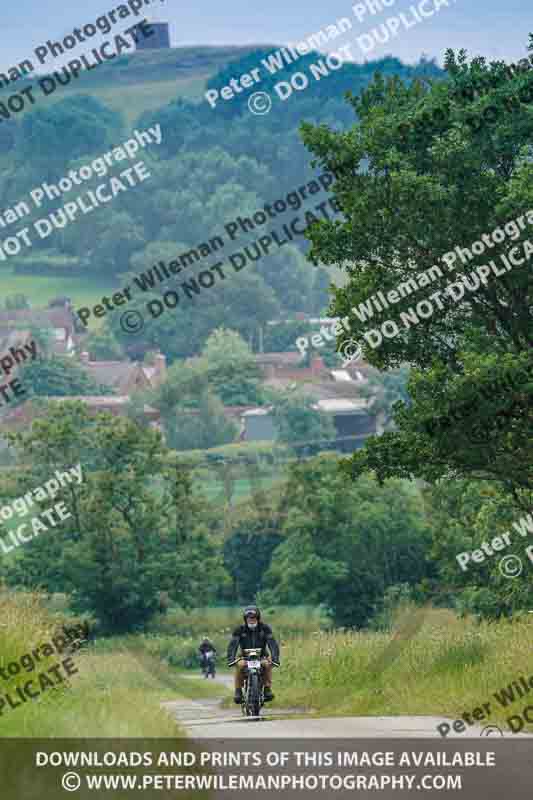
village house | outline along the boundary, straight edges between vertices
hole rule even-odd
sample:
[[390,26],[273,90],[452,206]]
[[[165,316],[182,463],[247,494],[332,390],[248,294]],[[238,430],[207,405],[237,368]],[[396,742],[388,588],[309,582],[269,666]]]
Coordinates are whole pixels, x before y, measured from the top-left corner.
[[0,310],[0,337],[6,338],[18,329],[41,328],[51,330],[52,334],[51,349],[55,355],[74,355],[77,338],[75,323],[75,318],[68,298],[62,298],[64,304],[41,309],[20,309]]
[[138,362],[122,361],[90,361],[88,352],[82,352],[80,356],[80,365],[96,383],[111,387],[117,395],[127,396],[136,391],[148,390],[157,386],[163,381],[166,374],[166,361],[165,356],[161,354],[157,355],[153,366],[146,366]]
[[[78,363],[97,384],[110,387],[110,395],[82,395],[47,398],[52,401],[62,402],[69,401],[79,401],[84,403],[90,412],[94,414],[105,411],[117,416],[126,415],[132,395],[136,392],[155,388],[163,381],[166,374],[166,360],[164,354],[159,354],[155,357],[154,364],[150,366],[128,361],[90,361],[88,352],[82,352]],[[33,403],[29,400],[19,407],[9,411],[2,420],[4,428],[10,430],[21,429],[30,423],[37,413]],[[153,426],[159,428],[160,412],[146,403],[143,410]],[[24,338],[20,338],[22,332],[12,332],[12,336],[18,335],[17,343],[27,341],[31,336],[28,332],[24,332]]]
[[[352,362],[344,369],[329,369],[320,356],[312,357],[309,367],[298,367],[303,357],[298,353],[262,353],[254,356],[256,363],[263,373],[265,386],[281,391],[297,388],[301,394],[315,398],[314,408],[332,417],[338,435],[333,446],[343,452],[351,452],[362,447],[366,437],[383,432],[383,421],[381,415],[372,414],[373,398],[367,399],[361,395],[360,389],[367,384],[372,368],[361,360]],[[269,407],[256,407],[242,412],[243,441],[275,440],[276,432]]]

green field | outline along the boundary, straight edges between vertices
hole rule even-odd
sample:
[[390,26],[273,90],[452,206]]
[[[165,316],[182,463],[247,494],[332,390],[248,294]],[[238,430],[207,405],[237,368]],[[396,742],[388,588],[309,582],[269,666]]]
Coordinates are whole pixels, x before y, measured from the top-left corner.
[[[219,649],[227,645],[232,631],[242,620],[242,608],[238,606],[212,607],[189,609],[170,608],[166,614],[157,617],[149,624],[149,630],[161,637],[168,635],[173,637],[173,645],[180,648],[188,638],[198,646],[197,637],[208,635]],[[281,639],[301,636],[311,637],[329,625],[322,610],[314,606],[276,606],[263,609],[265,618],[276,630]]]
[[[68,278],[61,276],[51,276],[17,275],[8,267],[2,267],[2,289],[3,296],[21,293],[27,297],[33,307],[45,307],[49,300],[59,295],[65,295],[71,298],[75,309],[85,305],[91,305],[99,301],[102,296],[120,288],[120,285],[89,276],[79,276]],[[102,320],[95,320],[101,324]]]
[[[139,52],[121,57],[110,63],[105,63],[87,73],[82,73],[68,85],[62,86],[45,98],[36,84],[45,74],[34,75],[31,81],[34,88],[36,103],[16,116],[19,120],[33,109],[44,108],[74,95],[87,94],[103,102],[113,110],[122,113],[127,126],[131,126],[142,113],[155,110],[179,98],[185,98],[200,101],[208,78],[231,61],[249,53],[255,47],[215,46],[198,46]],[[0,101],[13,93],[11,87],[7,87],[0,92]]]
[[[255,492],[254,482],[245,477],[235,479],[233,487],[232,503],[249,499]],[[204,479],[200,481],[200,488],[206,496],[209,501],[220,500],[224,492],[224,487],[221,481]],[[276,472],[268,475],[262,473],[258,481],[257,492],[267,491],[275,487],[281,486],[279,473]]]
[[205,87],[206,77],[187,78],[164,81],[155,81],[129,86],[122,86],[120,92],[113,88],[95,88],[89,93],[113,110],[123,114],[126,124],[132,127],[140,114],[158,109],[179,98],[198,99],[201,95]]
[[185,98],[198,101],[202,95],[208,75],[187,77],[177,77],[173,79],[143,81],[135,84],[125,83],[118,86],[109,85],[109,81],[104,81],[93,86],[83,83],[76,84],[66,87],[40,102],[40,107],[50,106],[71,96],[82,94],[90,95],[113,110],[123,115],[127,129],[133,128],[139,116],[145,112],[150,112],[163,107],[178,98]]

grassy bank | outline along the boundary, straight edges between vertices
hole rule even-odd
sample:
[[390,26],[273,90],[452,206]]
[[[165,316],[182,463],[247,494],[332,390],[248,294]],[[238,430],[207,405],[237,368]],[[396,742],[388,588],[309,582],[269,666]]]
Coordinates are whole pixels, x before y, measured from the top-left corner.
[[[521,713],[525,706],[533,704],[533,691],[503,709],[492,695],[521,676],[527,679],[533,675],[531,648],[533,621],[526,615],[521,621],[477,624],[474,620],[460,619],[450,611],[432,610],[425,614],[420,628],[412,635],[365,633],[320,632],[310,637],[299,637],[288,641],[282,655],[282,670],[276,674],[277,701],[284,706],[304,706],[328,715],[430,715],[457,718],[488,701],[492,709],[489,723],[504,723],[507,718]],[[414,609],[405,611],[401,626],[413,617]],[[533,725],[525,723],[524,731],[533,731]]]
[[[233,630],[238,625],[242,623],[242,606],[233,607],[212,607],[188,609],[171,608],[166,615],[155,618],[149,627],[150,634],[169,635],[176,644],[182,645],[184,639],[189,638],[189,643],[197,648],[203,636],[208,636],[220,652],[225,651]],[[264,620],[274,629],[280,641],[297,636],[309,637],[326,626],[327,621],[321,609],[309,606],[280,606],[270,607],[266,606],[261,609]]]
[[[264,608],[264,614],[282,645],[282,669],[275,672],[276,707],[304,707],[319,715],[368,716],[427,715],[455,719],[489,702],[492,714],[479,724],[499,724],[507,731],[507,719],[533,704],[533,690],[503,708],[493,694],[533,674],[530,652],[533,620],[527,614],[520,620],[478,624],[474,619],[460,619],[450,611],[407,608],[399,615],[393,633],[325,631],[325,620],[317,608]],[[192,699],[223,694],[220,685],[179,675],[184,668],[199,670],[196,652],[200,638],[208,634],[219,651],[219,665],[223,667],[229,634],[240,618],[240,608],[208,608],[189,611],[174,609],[153,624],[152,633],[104,639],[72,656],[78,671],[69,681],[70,686],[59,686],[14,710],[6,709],[0,717],[0,737],[99,737],[178,737],[183,734],[161,708],[159,703],[185,697]],[[4,614],[0,634],[0,668],[4,667],[39,645],[50,640],[58,626],[59,614],[44,609],[33,595],[1,595]],[[36,672],[20,674],[7,683],[0,680],[2,694],[34,677]],[[54,655],[41,661],[36,671],[40,673],[67,656]],[[526,723],[522,731],[533,732],[533,725]]]
[[[12,709],[6,706],[0,718],[0,737],[174,737],[182,735],[173,720],[159,706],[160,702],[173,699],[180,694],[180,682],[175,679],[175,673],[158,660],[140,659],[135,652],[121,643],[108,640],[105,645],[85,648],[71,656],[77,670],[66,682],[43,691],[39,697]],[[0,596],[3,612],[0,630],[0,667],[5,669],[10,662],[19,661],[23,655],[51,640],[59,620],[44,610],[35,598],[29,595],[12,596],[6,593]],[[67,654],[55,654],[40,660],[34,671],[20,673],[6,682],[0,678],[1,694],[8,692],[16,699],[15,689],[31,679],[38,688],[37,674],[44,672],[66,658]]]

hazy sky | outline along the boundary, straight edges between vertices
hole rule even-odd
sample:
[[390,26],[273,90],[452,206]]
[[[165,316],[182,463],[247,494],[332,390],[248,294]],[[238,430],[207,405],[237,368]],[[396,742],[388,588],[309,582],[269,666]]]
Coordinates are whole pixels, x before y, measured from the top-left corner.
[[[374,15],[368,13],[360,23],[352,12],[353,0],[328,0],[327,4],[314,0],[269,0],[263,3],[252,3],[248,0],[197,0],[177,3],[172,0],[153,0],[145,9],[148,16],[153,8],[158,19],[170,21],[173,46],[197,44],[249,44],[271,42],[285,44],[303,39],[343,16],[350,18],[355,28],[336,43],[342,44],[403,11],[412,20],[408,8],[419,4],[422,0],[386,0],[390,5]],[[490,59],[516,60],[526,55],[529,31],[533,31],[533,7],[530,0],[448,0],[450,7],[443,6],[431,17],[407,30],[401,27],[398,35],[387,43],[378,46],[367,58],[372,59],[391,53],[407,62],[416,61],[422,53],[435,56],[440,64],[446,47],[466,48],[470,54],[484,55]],[[75,27],[80,27],[121,4],[109,0],[18,0],[3,5],[2,43],[0,69],[4,70],[26,58],[34,60],[33,49],[48,39],[61,39]],[[130,19],[124,19],[113,29],[117,32],[129,26]],[[97,41],[96,36],[87,43],[90,49]],[[364,56],[357,50],[356,60],[364,60]],[[434,0],[427,0],[425,8],[430,9]],[[377,6],[381,0],[365,0]],[[75,57],[77,50],[71,50],[68,56]],[[85,45],[79,45],[79,52],[84,52]]]

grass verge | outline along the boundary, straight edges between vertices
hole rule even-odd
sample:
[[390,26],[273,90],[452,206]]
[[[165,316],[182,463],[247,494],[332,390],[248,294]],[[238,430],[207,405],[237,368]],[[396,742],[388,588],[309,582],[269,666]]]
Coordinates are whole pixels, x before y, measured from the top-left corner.
[[[0,737],[54,738],[59,737],[174,737],[184,735],[171,718],[159,706],[160,702],[176,698],[181,684],[163,663],[159,662],[155,671],[152,663],[138,659],[135,653],[118,643],[108,640],[105,647],[94,646],[77,652],[72,656],[77,672],[65,682],[43,691],[36,699],[25,702],[16,708],[4,707],[0,719]],[[54,618],[45,612],[36,598],[30,595],[17,595],[16,599],[6,593],[1,596],[3,617],[0,633],[0,667],[5,669],[9,663],[19,661],[23,655],[42,644],[51,641],[55,626]],[[38,686],[37,673],[44,673],[67,656],[56,653],[40,660],[33,672],[21,672],[7,681],[0,679],[2,696],[9,691],[16,698],[15,689],[30,679]]]
[[[422,626],[400,642],[393,633],[377,633],[319,632],[312,636],[289,639],[282,653],[282,669],[275,674],[276,705],[309,707],[321,715],[389,716],[402,715],[427,715],[457,718],[488,702],[491,710],[490,718],[475,724],[503,724],[510,736],[506,721],[510,716],[519,715],[528,704],[533,705],[533,689],[522,697],[516,691],[514,700],[503,707],[494,695],[522,676],[527,681],[533,677],[531,654],[532,622],[529,618],[491,623],[459,618],[449,610],[431,610],[425,615]],[[526,722],[522,732],[533,732],[533,725]],[[407,609],[403,613],[408,620],[415,610]]]

